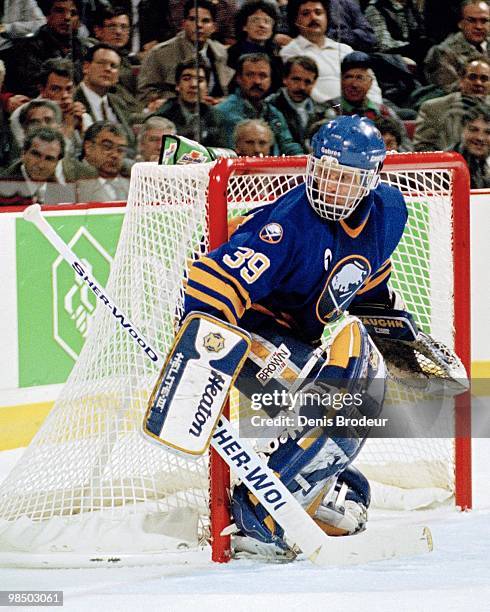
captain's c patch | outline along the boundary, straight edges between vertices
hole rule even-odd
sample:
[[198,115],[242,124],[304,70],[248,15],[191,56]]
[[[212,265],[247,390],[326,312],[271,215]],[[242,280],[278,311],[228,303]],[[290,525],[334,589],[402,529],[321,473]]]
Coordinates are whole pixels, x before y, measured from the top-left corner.
[[278,223],[269,223],[263,227],[260,231],[259,235],[260,239],[266,242],[271,244],[275,244],[280,242],[283,236],[283,230],[282,226]]

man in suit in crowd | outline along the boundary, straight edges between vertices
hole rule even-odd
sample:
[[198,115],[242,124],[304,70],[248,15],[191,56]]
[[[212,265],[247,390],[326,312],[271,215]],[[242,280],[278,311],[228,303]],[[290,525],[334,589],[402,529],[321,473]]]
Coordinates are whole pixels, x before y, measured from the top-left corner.
[[471,181],[470,185],[472,189],[481,189],[490,187],[490,166],[488,162],[490,154],[490,108],[486,105],[477,105],[465,113],[462,118],[462,131],[461,140],[449,149],[460,153],[464,158],[468,166]]
[[283,114],[274,106],[266,98],[271,86],[271,62],[269,56],[263,53],[244,54],[238,59],[236,81],[238,86],[235,91],[216,107],[221,132],[219,140],[221,146],[233,148],[233,130],[239,122],[245,119],[262,119],[269,125],[274,134],[275,140],[273,155],[298,155],[304,153],[301,145],[294,140]]
[[460,19],[458,23],[459,31],[451,34],[439,44],[431,48],[426,56],[424,64],[424,71],[428,82],[440,86],[448,93],[457,89],[460,75],[469,58],[473,57],[477,54],[482,54],[489,57],[490,51],[488,46],[490,30],[490,8],[485,0],[465,0],[461,3],[460,12]]
[[220,130],[218,118],[214,107],[204,102],[208,93],[209,70],[203,60],[199,60],[197,69],[194,58],[189,60],[178,64],[175,73],[176,84],[175,88],[177,96],[169,99],[155,112],[153,116],[165,117],[173,122],[179,135],[198,141],[207,146],[220,146],[219,134]]
[[270,155],[274,142],[274,136],[268,124],[261,119],[246,119],[237,124],[233,133],[234,149],[238,156],[257,156],[262,157]]
[[[62,132],[65,136],[66,154],[75,157],[80,156],[83,137],[85,131],[93,121],[82,103],[74,101],[73,63],[69,60],[61,58],[48,59],[42,66],[38,79],[39,97],[35,100],[48,100],[57,104],[61,110],[62,116],[60,123]],[[28,106],[24,105],[11,113],[10,120],[12,132],[21,147],[23,140],[23,131],[19,121],[20,112]]]
[[136,54],[131,54],[128,49],[132,30],[130,16],[127,9],[119,6],[115,8],[101,8],[95,13],[94,30],[95,38],[89,39],[93,44],[104,43],[115,48],[121,57],[121,62],[119,70],[119,79],[114,91],[123,99],[130,112],[137,113],[143,111],[143,106],[137,99],[137,75],[140,66],[140,62]]
[[127,138],[122,127],[109,121],[98,121],[91,125],[85,134],[83,150],[85,164],[96,169],[99,177],[78,182],[78,198],[80,202],[96,201],[100,202],[126,200],[129,189],[129,179],[121,175],[125,156],[127,149]]
[[413,143],[416,151],[431,151],[444,150],[460,141],[462,130],[461,118],[463,114],[472,107],[482,102],[488,105],[490,94],[490,60],[482,56],[467,63],[459,80],[459,90],[441,97],[430,99],[422,104],[416,119],[416,125]]
[[74,64],[74,82],[79,82],[82,77],[81,72],[81,64],[85,45],[78,36],[78,29],[80,24],[78,4],[75,0],[46,0],[44,9],[47,17],[46,24],[42,26],[31,36],[25,37],[17,40],[8,55],[7,63],[8,67],[6,85],[6,90],[34,97],[38,94],[37,88],[38,76],[43,62],[51,58],[59,57],[70,58]]
[[178,63],[187,61],[196,57],[196,46],[199,54],[210,68],[211,76],[209,87],[209,95],[215,99],[219,99],[228,94],[228,86],[235,72],[227,64],[227,49],[220,43],[210,38],[216,29],[215,19],[216,11],[215,5],[208,0],[197,0],[197,10],[195,4],[195,0],[187,0],[184,9],[183,29],[175,37],[152,48],[144,59],[138,78],[138,87],[141,97],[146,104],[157,99],[164,101],[173,95],[175,90],[175,68]]
[[283,113],[294,140],[300,144],[307,153],[306,143],[309,126],[325,118],[336,117],[335,113],[328,104],[316,102],[310,97],[318,76],[318,68],[314,60],[306,56],[293,56],[284,63],[283,87],[266,99]]
[[403,136],[401,151],[412,151],[412,145],[409,139],[403,122],[392,108],[383,103],[378,104],[369,99],[369,93],[373,84],[374,74],[372,69],[370,56],[364,52],[354,51],[344,57],[341,63],[341,96],[330,100],[328,104],[340,115],[357,115],[364,116],[374,121],[381,117],[389,117],[396,121]]
[[6,169],[1,175],[0,196],[0,203],[4,205],[15,205],[35,203],[46,204],[69,203],[75,201],[75,193],[74,184],[59,184],[56,175],[56,167],[65,154],[65,139],[59,130],[48,127],[39,127],[28,132],[24,142],[21,158]]
[[103,43],[90,47],[87,51],[83,65],[83,80],[77,88],[74,95],[74,99],[83,103],[94,121],[108,121],[120,125],[126,137],[130,152],[135,153],[136,141],[135,136],[130,124],[130,111],[123,100],[117,93],[113,93],[113,89],[118,82],[121,59],[119,54],[112,46]]
[[17,157],[22,149],[26,135],[31,131],[40,127],[52,128],[60,132],[65,138],[64,154],[57,164],[55,172],[56,180],[61,184],[71,183],[82,178],[89,178],[95,174],[88,172],[78,160],[78,152],[74,151],[72,143],[65,134],[63,122],[63,113],[58,103],[48,99],[39,98],[31,101],[19,108],[11,117],[11,128],[17,143]]
[[144,121],[139,130],[137,137],[137,157],[135,161],[154,162],[159,160],[163,137],[166,135],[177,135],[176,125],[167,118],[158,116],[151,116]]
[[[280,55],[284,61],[293,56],[307,56],[314,60],[318,67],[319,75],[312,92],[312,98],[319,103],[340,96],[340,63],[346,54],[353,52],[353,48],[343,43],[332,40],[326,36],[329,20],[330,5],[328,0],[288,0],[288,20],[291,34],[296,37],[280,50]],[[378,103],[382,101],[381,91],[375,77],[369,95],[370,99]]]

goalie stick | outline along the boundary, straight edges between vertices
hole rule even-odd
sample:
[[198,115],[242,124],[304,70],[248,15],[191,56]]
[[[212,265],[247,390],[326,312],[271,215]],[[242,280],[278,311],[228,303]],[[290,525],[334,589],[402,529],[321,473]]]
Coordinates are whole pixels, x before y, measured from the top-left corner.
[[[371,561],[418,554],[432,550],[432,539],[428,527],[412,525],[400,528],[366,531],[352,537],[336,538],[327,536],[305,511],[285,486],[263,462],[250,444],[238,437],[234,429],[225,417],[221,416],[211,440],[211,445],[284,530],[286,540],[291,547],[300,549],[313,563],[322,566],[366,563]],[[153,363],[160,368],[165,360],[118,306],[104,288],[86,271],[77,256],[61,238],[41,214],[41,206],[34,204],[24,210],[24,219],[34,224],[95,295],[113,315],[116,320]]]

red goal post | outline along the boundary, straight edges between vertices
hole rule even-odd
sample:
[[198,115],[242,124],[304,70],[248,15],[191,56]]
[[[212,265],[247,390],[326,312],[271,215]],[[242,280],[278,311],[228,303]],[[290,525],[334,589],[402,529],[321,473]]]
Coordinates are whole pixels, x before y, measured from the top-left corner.
[[[470,272],[469,173],[465,162],[459,154],[451,152],[411,153],[388,154],[383,169],[384,179],[400,188],[410,204],[411,199],[425,199],[436,204],[443,199],[448,204],[444,215],[450,215],[451,233],[450,231],[452,261],[449,272],[452,282],[453,316],[452,324],[453,346],[470,374],[471,362],[470,307]],[[220,159],[210,173],[208,199],[210,248],[214,249],[227,240],[227,219],[236,196],[232,184],[256,183],[255,194],[263,193],[264,185],[269,191],[269,198],[272,202],[277,191],[279,196],[284,190],[279,177],[293,177],[293,183],[300,181],[306,167],[306,157],[260,158],[242,158],[235,159]],[[469,509],[472,505],[471,470],[471,411],[468,392],[456,400],[454,416],[454,502],[462,509]],[[229,558],[230,536],[222,536],[222,530],[230,523],[228,505],[229,468],[213,451],[211,456],[210,479],[211,532],[214,561],[225,561]],[[257,198],[255,202],[254,191],[242,186],[242,196],[238,200],[246,200],[247,207],[264,203]]]

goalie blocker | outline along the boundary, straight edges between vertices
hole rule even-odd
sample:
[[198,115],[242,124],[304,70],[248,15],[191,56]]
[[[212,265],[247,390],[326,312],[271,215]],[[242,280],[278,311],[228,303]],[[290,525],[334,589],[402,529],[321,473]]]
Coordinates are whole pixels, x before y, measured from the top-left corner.
[[209,315],[193,313],[186,317],[167,358],[150,397],[149,404],[143,423],[143,433],[153,441],[164,444],[176,451],[196,456],[202,455],[208,449],[212,434],[221,415],[230,388],[243,365],[251,346],[251,340],[248,334],[242,330]]

